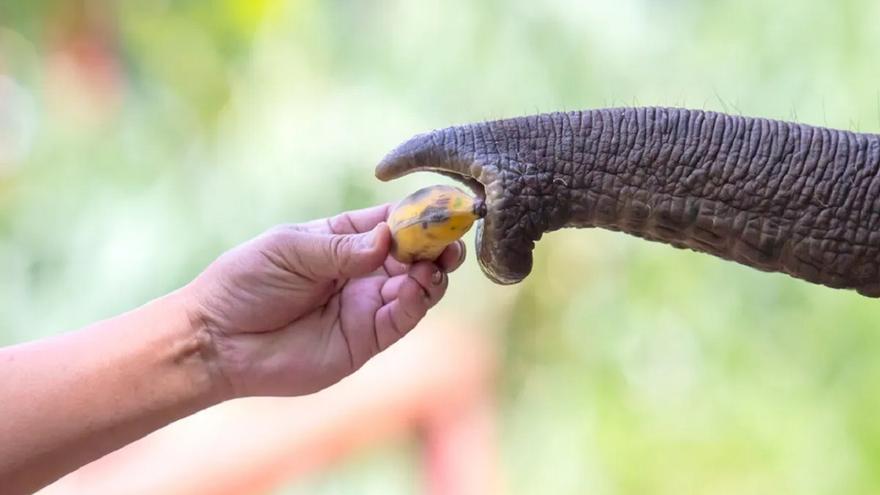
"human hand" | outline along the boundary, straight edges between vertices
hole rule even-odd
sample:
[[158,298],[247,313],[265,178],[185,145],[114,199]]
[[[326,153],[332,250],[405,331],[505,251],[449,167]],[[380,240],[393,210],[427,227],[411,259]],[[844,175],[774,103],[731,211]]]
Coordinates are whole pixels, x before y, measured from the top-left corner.
[[221,256],[184,289],[191,313],[190,317],[207,336],[210,343],[208,360],[224,382],[228,397],[263,395],[300,395],[314,392],[333,384],[359,368],[369,359],[395,342],[413,328],[444,295],[448,281],[447,274],[460,266],[466,254],[461,240],[450,245],[436,261],[404,265],[389,256],[391,237],[386,221],[390,208],[388,204],[303,224],[279,226]]

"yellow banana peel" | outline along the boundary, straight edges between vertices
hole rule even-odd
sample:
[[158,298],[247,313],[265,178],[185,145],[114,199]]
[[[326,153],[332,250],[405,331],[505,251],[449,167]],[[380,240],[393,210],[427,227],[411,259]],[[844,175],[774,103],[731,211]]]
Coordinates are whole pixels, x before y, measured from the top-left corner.
[[478,219],[485,215],[484,202],[454,187],[445,185],[434,185],[419,190],[399,202],[389,215],[388,222],[392,235],[392,256],[399,261],[407,263],[424,260],[435,261],[447,246],[462,237]]

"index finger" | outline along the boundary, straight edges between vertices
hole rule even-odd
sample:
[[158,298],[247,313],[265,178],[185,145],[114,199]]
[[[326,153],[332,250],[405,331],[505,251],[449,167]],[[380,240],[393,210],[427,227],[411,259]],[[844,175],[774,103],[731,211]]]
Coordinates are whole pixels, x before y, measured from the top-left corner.
[[329,218],[315,220],[297,225],[297,229],[312,233],[339,234],[353,234],[367,232],[371,230],[378,224],[386,220],[391,208],[391,203],[387,203],[381,205],[345,212],[339,214]]

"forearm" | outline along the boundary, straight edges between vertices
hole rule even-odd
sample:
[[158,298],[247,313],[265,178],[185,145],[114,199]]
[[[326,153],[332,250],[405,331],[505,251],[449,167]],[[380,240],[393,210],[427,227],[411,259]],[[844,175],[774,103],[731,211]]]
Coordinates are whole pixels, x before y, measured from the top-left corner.
[[178,419],[223,400],[224,394],[209,365],[211,350],[209,339],[188,317],[182,293],[174,293],[123,315],[97,323],[79,331],[38,342],[0,349],[0,484],[6,493],[28,493],[79,467]]

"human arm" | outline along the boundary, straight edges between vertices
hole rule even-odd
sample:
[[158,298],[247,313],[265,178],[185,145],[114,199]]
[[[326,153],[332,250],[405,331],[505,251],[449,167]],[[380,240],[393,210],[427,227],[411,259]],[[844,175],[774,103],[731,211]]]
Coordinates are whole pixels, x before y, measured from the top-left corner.
[[388,257],[390,234],[385,223],[388,204],[305,224],[279,227],[221,256],[189,285],[125,314],[52,339],[0,349],[0,484],[6,493],[27,493],[170,422],[227,399],[255,395],[297,395],[315,392],[345,377],[410,330],[443,295],[447,281],[445,273],[458,267],[464,254],[461,243],[452,244],[435,263],[403,265]]

